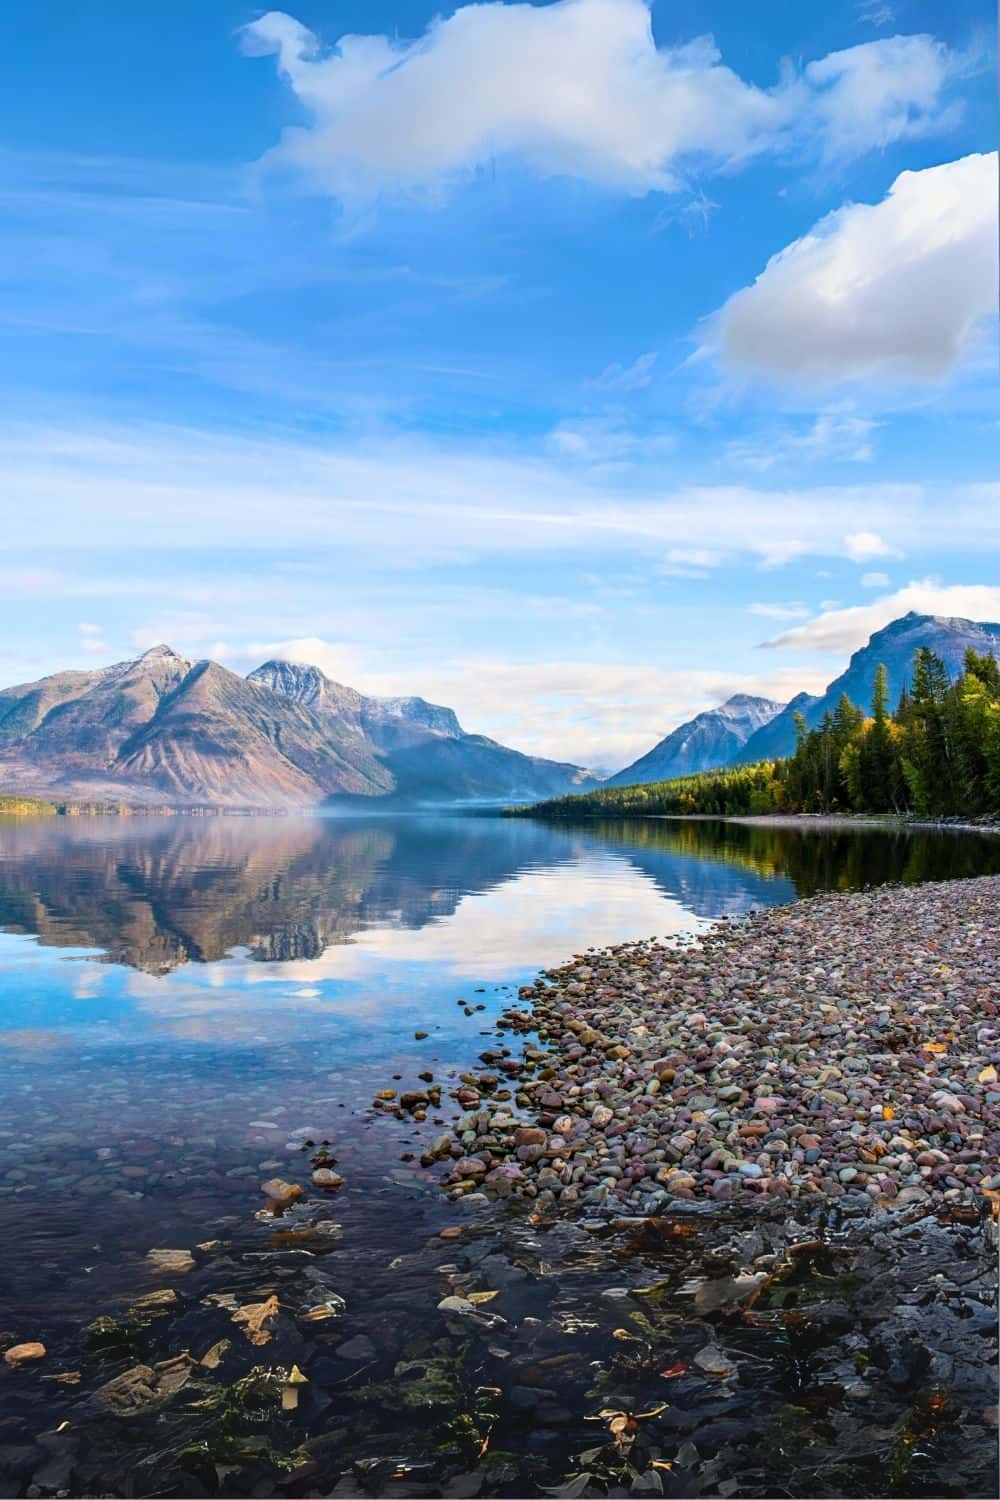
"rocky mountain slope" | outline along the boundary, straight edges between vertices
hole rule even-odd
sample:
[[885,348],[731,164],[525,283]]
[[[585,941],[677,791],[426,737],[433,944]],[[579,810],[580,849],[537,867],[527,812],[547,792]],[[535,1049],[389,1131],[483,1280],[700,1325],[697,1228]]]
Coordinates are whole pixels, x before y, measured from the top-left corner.
[[442,801],[539,798],[594,785],[594,778],[581,768],[526,756],[479,736],[465,734],[452,711],[417,698],[371,699],[329,679],[315,668],[271,661],[244,678],[211,661],[193,662],[160,645],[134,660],[91,672],[66,672],[0,692],[0,791],[156,803],[302,807],[344,797]]
[[272,691],[309,704],[319,718],[351,722],[392,771],[395,796],[420,801],[523,799],[537,795],[527,789],[545,785],[559,786],[566,791],[585,790],[597,784],[597,778],[577,766],[524,755],[483,736],[465,733],[452,709],[432,704],[419,697],[369,698],[333,682],[317,668],[285,662],[268,662],[250,674],[248,681],[264,685]]
[[845,671],[832,681],[821,696],[801,695],[748,739],[734,759],[734,763],[748,763],[790,755],[795,749],[794,712],[800,709],[809,728],[817,726],[826,711],[833,712],[843,691],[852,702],[869,710],[872,698],[876,669],[881,662],[887,668],[890,706],[894,708],[904,686],[911,680],[914,654],[919,647],[928,647],[942,659],[952,677],[959,675],[967,648],[1000,658],[1000,624],[975,622],[961,618],[924,615],[912,611],[873,634],[865,646],[853,653]]
[[784,705],[764,698],[738,693],[718,707],[699,714],[670,733],[640,759],[608,779],[609,786],[634,785],[669,779],[712,769],[731,763],[748,739],[782,712]]

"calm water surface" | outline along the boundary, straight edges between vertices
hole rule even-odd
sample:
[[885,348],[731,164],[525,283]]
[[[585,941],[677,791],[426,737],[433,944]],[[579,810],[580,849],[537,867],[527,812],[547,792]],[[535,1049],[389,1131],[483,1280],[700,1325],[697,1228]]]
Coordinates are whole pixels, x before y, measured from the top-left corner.
[[260,1180],[276,1173],[307,1181],[303,1139],[331,1140],[347,1185],[335,1202],[348,1242],[359,1256],[390,1253],[449,1213],[431,1174],[401,1160],[408,1144],[406,1126],[370,1114],[373,1090],[473,1062],[517,985],[591,944],[694,931],[709,921],[819,890],[1000,872],[1000,839],[970,834],[825,833],[663,820],[569,828],[473,816],[338,819],[163,818],[12,820],[0,823],[0,1193],[6,1269],[0,1327],[58,1344],[80,1321],[149,1283],[143,1257],[152,1246],[187,1246],[247,1219],[261,1205]]

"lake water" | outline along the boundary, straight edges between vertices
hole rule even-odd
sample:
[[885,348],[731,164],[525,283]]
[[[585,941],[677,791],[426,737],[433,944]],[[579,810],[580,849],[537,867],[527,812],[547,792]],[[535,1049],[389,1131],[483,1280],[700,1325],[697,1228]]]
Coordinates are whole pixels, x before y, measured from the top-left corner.
[[145,1255],[151,1247],[187,1247],[249,1220],[261,1205],[260,1180],[277,1175],[309,1181],[303,1140],[330,1140],[346,1184],[335,1205],[355,1265],[380,1262],[455,1215],[430,1172],[407,1160],[413,1128],[370,1111],[375,1089],[413,1087],[422,1070],[441,1078],[474,1061],[519,983],[591,945],[692,932],[709,921],[822,890],[1000,872],[1000,840],[985,834],[806,831],[663,819],[569,828],[489,816],[329,818],[150,817],[0,821],[0,1196],[5,1263],[0,1328],[18,1338],[39,1338],[74,1364],[81,1323],[150,1285]]

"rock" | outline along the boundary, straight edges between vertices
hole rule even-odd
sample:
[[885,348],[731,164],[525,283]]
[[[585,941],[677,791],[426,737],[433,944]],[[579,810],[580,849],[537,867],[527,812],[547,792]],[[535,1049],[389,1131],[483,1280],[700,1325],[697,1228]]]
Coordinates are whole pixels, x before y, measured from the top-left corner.
[[135,1366],[104,1384],[94,1394],[94,1400],[98,1405],[105,1406],[120,1415],[129,1415],[160,1404],[179,1392],[187,1383],[198,1362],[186,1353],[153,1366],[142,1364]]
[[38,1341],[30,1341],[15,1345],[7,1349],[4,1354],[4,1360],[8,1367],[17,1368],[38,1361],[46,1356],[46,1348],[44,1344]]
[[231,1321],[242,1329],[250,1343],[260,1346],[269,1342],[277,1325],[280,1310],[277,1296],[272,1295],[264,1301],[256,1304],[247,1304],[239,1308],[233,1313]]
[[193,1268],[195,1264],[194,1258],[189,1251],[176,1249],[153,1249],[148,1252],[146,1257],[153,1269],[159,1273],[170,1274],[182,1274]]
[[718,1311],[725,1307],[735,1307],[750,1301],[768,1278],[768,1271],[720,1278],[704,1282],[695,1293],[695,1308],[701,1314]]
[[323,1323],[342,1316],[346,1309],[345,1300],[332,1292],[325,1300],[308,1306],[298,1313],[298,1321],[310,1324]]
[[273,1178],[261,1184],[261,1190],[273,1204],[283,1207],[290,1205],[303,1197],[303,1190],[300,1185],[291,1183],[279,1178]]
[[693,1362],[697,1368],[707,1374],[722,1376],[728,1376],[734,1370],[734,1361],[727,1356],[717,1345],[711,1344],[704,1347],[694,1355]]
[[319,1167],[312,1172],[312,1183],[318,1188],[329,1191],[337,1189],[343,1185],[344,1179],[340,1174],[329,1168]]

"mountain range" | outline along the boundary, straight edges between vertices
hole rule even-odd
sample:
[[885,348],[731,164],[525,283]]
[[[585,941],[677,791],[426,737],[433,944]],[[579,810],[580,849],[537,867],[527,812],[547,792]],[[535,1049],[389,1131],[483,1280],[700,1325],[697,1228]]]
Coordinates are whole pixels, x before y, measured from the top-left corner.
[[736,693],[717,708],[702,712],[670,733],[639,759],[607,780],[608,786],[626,786],[670,779],[716,768],[731,763],[750,739],[783,712],[785,705],[765,698]]
[[[91,671],[68,671],[0,691],[0,792],[146,804],[301,807],[353,801],[415,804],[490,801],[534,801],[594,789],[601,779],[577,765],[525,755],[486,737],[465,732],[452,709],[415,697],[373,698],[332,680],[316,667],[272,659],[243,677],[212,661],[192,661],[161,644],[130,661]],[[812,728],[844,693],[866,709],[870,705],[877,665],[886,665],[892,705],[910,676],[915,649],[927,645],[956,676],[968,647],[1000,658],[1000,625],[910,613],[875,633],[821,695],[801,694],[786,705],[740,693],[673,730],[637,761],[607,779],[608,786],[639,784],[789,754],[794,748],[797,709]]]
[[919,647],[927,647],[940,657],[951,677],[959,676],[967,648],[1000,658],[1000,624],[980,623],[961,618],[924,615],[911,611],[873,634],[865,646],[854,652],[845,671],[833,680],[821,695],[800,694],[746,741],[733,763],[748,763],[791,755],[795,747],[795,711],[801,711],[808,728],[817,727],[826,712],[833,712],[842,693],[868,712],[871,705],[877,668],[881,664],[887,668],[889,704],[894,709],[912,674],[914,654]]
[[376,798],[410,802],[529,800],[592,787],[597,778],[582,768],[521,754],[485,737],[464,732],[452,710],[415,697],[372,699],[329,679],[315,667],[271,660],[244,678],[209,660],[193,662],[161,644],[132,660],[94,671],[68,671],[0,692],[0,791],[133,802],[251,806],[309,806],[343,798]]

